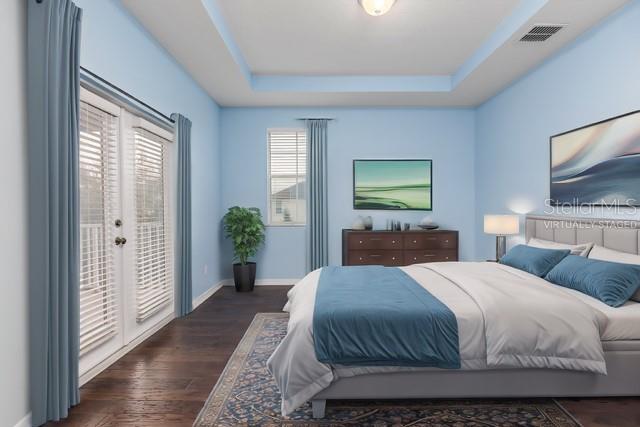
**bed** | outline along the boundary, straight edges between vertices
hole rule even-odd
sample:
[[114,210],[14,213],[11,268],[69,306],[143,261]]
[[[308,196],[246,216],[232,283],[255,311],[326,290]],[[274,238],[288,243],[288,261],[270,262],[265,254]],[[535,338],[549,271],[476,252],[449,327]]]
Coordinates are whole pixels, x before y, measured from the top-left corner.
[[[375,399],[576,396],[640,396],[640,303],[630,301],[616,309],[579,292],[557,286],[524,272],[494,263],[435,263],[404,267],[404,271],[446,304],[455,308],[459,328],[461,369],[444,369],[424,367],[327,365],[316,360],[314,351],[311,318],[313,314],[318,272],[311,273],[290,291],[286,309],[290,314],[288,334],[268,362],[283,396],[282,412],[286,415],[305,402],[311,400],[314,417],[323,418],[327,399]],[[527,216],[525,228],[526,239],[535,238],[566,244],[590,242],[609,249],[636,254],[640,253],[640,223],[635,221],[613,222],[606,220]],[[533,348],[518,350],[517,361],[510,357],[510,343],[524,347],[537,340]],[[532,325],[553,332],[542,338]],[[528,315],[517,321],[519,313],[526,310]],[[499,313],[501,321],[491,321]],[[512,325],[506,329],[499,325]]]

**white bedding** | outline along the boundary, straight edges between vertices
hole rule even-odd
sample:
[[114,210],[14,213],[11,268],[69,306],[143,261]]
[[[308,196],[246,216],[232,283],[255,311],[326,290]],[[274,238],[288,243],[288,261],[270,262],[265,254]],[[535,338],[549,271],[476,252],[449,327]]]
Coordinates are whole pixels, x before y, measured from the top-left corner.
[[601,341],[636,340],[640,340],[640,303],[630,300],[621,306],[616,308],[608,305],[592,297],[575,290],[566,288],[560,288],[564,291],[572,295],[594,309],[602,313],[607,319],[601,335]]
[[[563,289],[533,275],[496,263],[434,263],[409,266],[401,268],[453,311],[458,324],[460,357],[462,369],[511,368],[551,368],[579,370],[607,374],[600,335],[607,329],[607,318],[605,313]],[[318,269],[301,280],[288,294],[289,300],[284,310],[290,313],[287,335],[267,362],[282,394],[282,414],[287,415],[339,378],[370,373],[434,368],[372,367],[332,366],[318,362],[315,356],[312,325],[316,291],[319,275]]]

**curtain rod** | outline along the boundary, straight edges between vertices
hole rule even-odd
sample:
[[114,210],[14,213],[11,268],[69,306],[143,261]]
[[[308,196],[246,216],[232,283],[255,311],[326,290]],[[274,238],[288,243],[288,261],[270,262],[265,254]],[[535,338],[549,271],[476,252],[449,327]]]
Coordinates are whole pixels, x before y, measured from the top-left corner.
[[138,103],[171,123],[175,123],[175,121],[168,116],[139,99],[123,89],[108,81],[84,67],[81,65],[80,69],[94,78],[114,89],[137,102]]
[[298,118],[295,120],[326,120],[331,121],[336,120],[333,118],[328,118],[320,117],[316,118],[312,117],[308,117],[310,118]]

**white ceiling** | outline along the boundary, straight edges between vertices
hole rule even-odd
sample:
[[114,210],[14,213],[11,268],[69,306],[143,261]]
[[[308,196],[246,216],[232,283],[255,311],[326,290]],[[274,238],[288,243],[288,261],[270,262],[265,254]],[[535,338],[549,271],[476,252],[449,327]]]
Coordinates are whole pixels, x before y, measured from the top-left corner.
[[[124,5],[221,106],[476,106],[495,94],[629,1],[628,0],[399,0],[388,14],[381,17],[367,16],[355,0],[122,0]],[[560,23],[568,25],[545,43],[529,45],[516,42],[533,24]]]
[[219,0],[222,13],[248,65],[255,74],[352,75],[445,75],[454,73],[492,32],[517,4],[518,0],[451,1],[399,0],[389,13],[381,17],[373,17],[365,13],[356,0],[270,0],[266,1],[244,0]]

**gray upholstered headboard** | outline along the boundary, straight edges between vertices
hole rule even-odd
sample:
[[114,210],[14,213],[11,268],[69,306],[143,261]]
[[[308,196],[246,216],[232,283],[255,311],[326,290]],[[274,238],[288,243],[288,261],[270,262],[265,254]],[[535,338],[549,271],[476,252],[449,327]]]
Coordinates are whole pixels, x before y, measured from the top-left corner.
[[570,218],[554,216],[527,215],[525,222],[525,237],[527,242],[533,237],[546,240],[569,244],[577,244],[591,242],[610,249],[635,254],[640,254],[640,221],[632,220],[592,218]]

